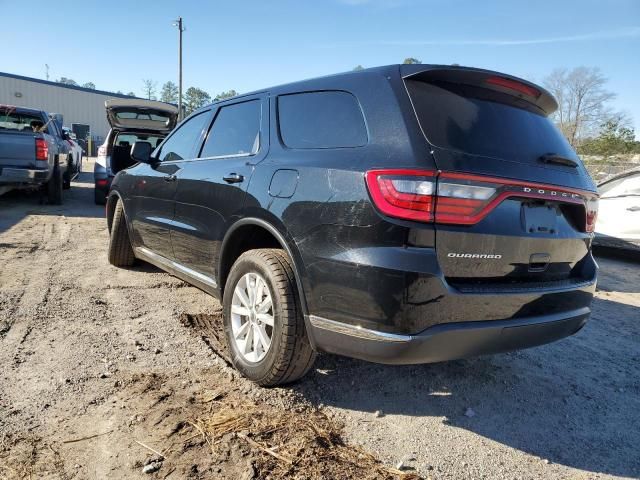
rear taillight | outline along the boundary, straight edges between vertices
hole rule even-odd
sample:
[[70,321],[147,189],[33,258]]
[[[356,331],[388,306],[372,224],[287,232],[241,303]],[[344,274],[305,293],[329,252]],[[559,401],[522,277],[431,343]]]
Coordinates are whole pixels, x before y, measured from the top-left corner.
[[366,180],[369,191],[377,208],[383,213],[391,217],[426,222],[433,221],[433,214],[436,172],[432,171],[408,170],[373,170],[366,173]]
[[470,225],[478,223],[505,199],[512,197],[532,198],[582,206],[586,215],[585,224],[580,228],[592,233],[597,215],[597,199],[593,193],[513,180],[458,173],[415,170],[370,170],[366,175],[366,183],[375,205],[381,212],[391,217],[424,222],[434,222],[444,224]]
[[597,218],[598,210],[598,197],[594,197],[587,200],[586,207],[586,231],[591,233],[595,231],[595,227]]
[[36,138],[35,142],[36,152],[36,160],[41,161],[48,161],[48,146],[45,140],[41,138]]
[[457,178],[452,175],[441,174],[438,181],[436,214],[435,219],[438,223],[470,224],[477,223],[479,216],[495,196],[498,185],[462,178]]

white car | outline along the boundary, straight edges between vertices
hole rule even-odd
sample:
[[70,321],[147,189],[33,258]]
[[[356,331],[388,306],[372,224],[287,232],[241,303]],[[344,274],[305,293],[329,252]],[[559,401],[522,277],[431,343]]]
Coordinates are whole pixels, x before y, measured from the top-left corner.
[[640,167],[617,175],[598,185],[600,195],[598,216],[594,243],[601,246],[617,248],[640,252]]
[[147,141],[155,148],[171,131],[177,124],[178,110],[175,105],[149,100],[132,98],[130,99],[110,99],[105,102],[107,117],[111,128],[103,144],[98,150],[98,154],[94,167],[94,179],[95,185],[94,194],[95,204],[105,204],[111,182],[115,175],[114,172],[135,164],[130,155],[131,146],[137,141]]

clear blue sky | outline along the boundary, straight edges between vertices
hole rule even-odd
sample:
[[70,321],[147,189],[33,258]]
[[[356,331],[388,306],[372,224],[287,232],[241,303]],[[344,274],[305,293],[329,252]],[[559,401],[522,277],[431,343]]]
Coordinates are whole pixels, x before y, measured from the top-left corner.
[[197,86],[213,94],[230,89],[244,92],[290,81],[348,70],[361,63],[365,67],[400,62],[409,55],[426,63],[453,63],[495,69],[539,82],[556,67],[597,66],[609,77],[608,88],[618,94],[614,106],[630,113],[640,134],[640,0],[479,1],[475,0],[344,0],[198,1],[178,0],[40,1],[0,0],[3,46],[0,50],[0,71],[45,78],[45,63],[49,63],[51,79],[67,76],[81,83],[93,81],[99,89],[141,92],[143,78],[152,78],[160,84],[177,78],[177,32],[171,21],[181,14],[187,28],[184,39],[184,87]]

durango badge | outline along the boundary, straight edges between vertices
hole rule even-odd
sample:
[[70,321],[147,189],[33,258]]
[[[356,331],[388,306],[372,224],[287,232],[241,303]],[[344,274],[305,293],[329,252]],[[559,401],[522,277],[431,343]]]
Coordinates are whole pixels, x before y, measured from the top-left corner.
[[497,254],[489,254],[455,253],[452,252],[447,254],[448,257],[453,258],[461,258],[482,259],[501,259],[503,255]]

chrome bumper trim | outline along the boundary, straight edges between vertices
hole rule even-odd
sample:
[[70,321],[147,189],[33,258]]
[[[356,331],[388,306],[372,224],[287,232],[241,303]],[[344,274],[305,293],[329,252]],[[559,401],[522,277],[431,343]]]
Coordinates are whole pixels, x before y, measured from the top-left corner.
[[321,317],[310,315],[308,318],[313,327],[345,335],[374,341],[395,342],[403,343],[413,340],[412,335],[403,335],[384,332],[373,330],[328,319]]

